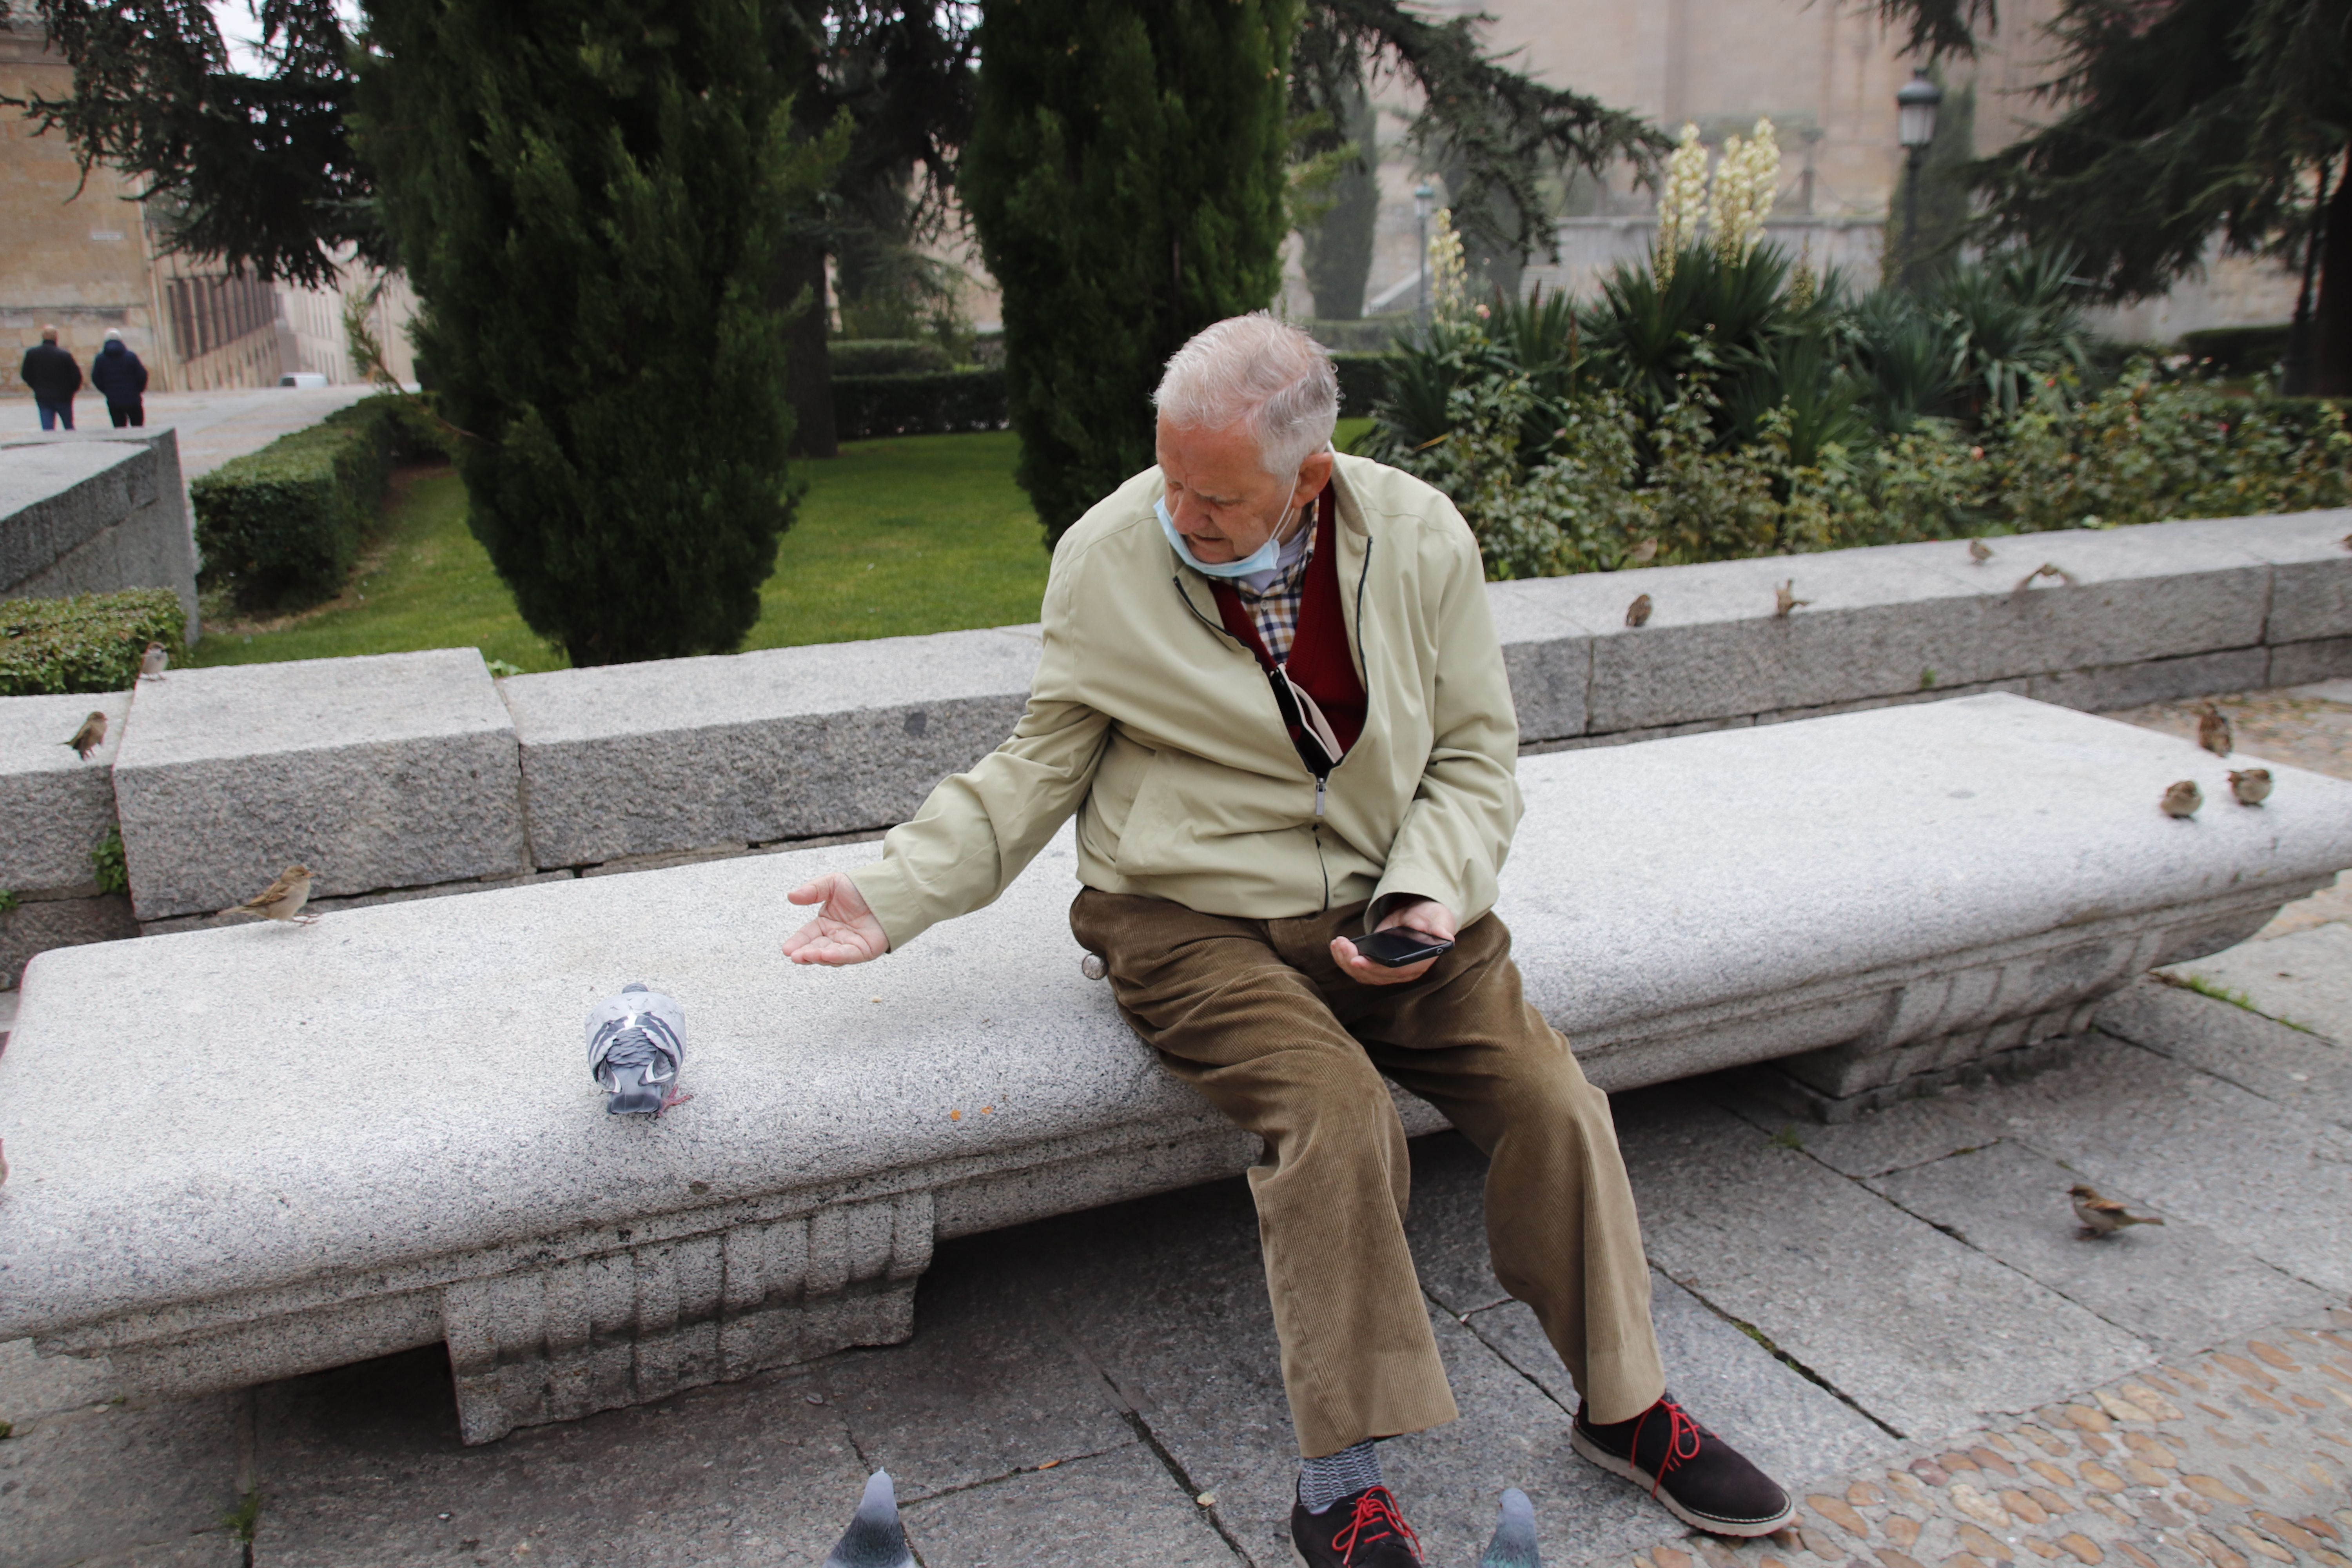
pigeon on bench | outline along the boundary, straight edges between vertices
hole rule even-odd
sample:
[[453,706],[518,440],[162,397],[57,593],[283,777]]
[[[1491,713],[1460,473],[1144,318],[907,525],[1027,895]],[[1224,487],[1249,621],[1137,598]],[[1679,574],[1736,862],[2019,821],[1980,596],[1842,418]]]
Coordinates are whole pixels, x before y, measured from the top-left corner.
[[1531,1501],[1524,1492],[1515,1488],[1507,1489],[1502,1494],[1497,1524],[1492,1539],[1479,1563],[1478,1568],[1541,1568]]
[[608,1094],[606,1110],[612,1115],[647,1114],[657,1117],[664,1110],[690,1097],[677,1092],[677,1085],[683,1059],[683,1010],[673,999],[633,982],[591,1014],[586,1024],[591,1073]]
[[892,1480],[887,1471],[877,1470],[868,1479],[860,1505],[847,1529],[825,1560],[822,1568],[914,1568],[914,1561],[899,1520]]

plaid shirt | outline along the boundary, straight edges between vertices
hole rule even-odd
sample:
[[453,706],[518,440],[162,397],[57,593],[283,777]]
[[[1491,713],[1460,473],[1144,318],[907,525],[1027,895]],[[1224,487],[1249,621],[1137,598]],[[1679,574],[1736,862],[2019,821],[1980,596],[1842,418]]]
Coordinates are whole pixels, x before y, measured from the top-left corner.
[[1307,542],[1295,561],[1285,566],[1262,592],[1255,590],[1245,582],[1234,579],[1233,585],[1244,608],[1248,610],[1270,657],[1279,665],[1286,662],[1293,642],[1303,602],[1307,572],[1314,555],[1315,524],[1311,512],[1302,533]]

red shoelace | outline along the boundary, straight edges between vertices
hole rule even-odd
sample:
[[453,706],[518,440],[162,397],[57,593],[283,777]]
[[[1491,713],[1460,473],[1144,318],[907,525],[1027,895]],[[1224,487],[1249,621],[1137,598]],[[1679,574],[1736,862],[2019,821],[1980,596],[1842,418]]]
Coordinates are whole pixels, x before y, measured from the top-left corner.
[[1332,1548],[1343,1551],[1342,1563],[1351,1563],[1355,1547],[1398,1536],[1410,1542],[1416,1562],[1423,1561],[1417,1537],[1396,1508],[1393,1498],[1383,1485],[1369,1489],[1359,1500],[1349,1523],[1332,1539]]
[[1639,1440],[1649,1418],[1663,1409],[1668,1415],[1667,1446],[1657,1466],[1653,1485],[1654,1499],[1668,1472],[1678,1465],[1697,1457],[1706,1430],[1670,1398],[1662,1398],[1636,1421],[1628,1457],[1638,1466],[1640,1459]]

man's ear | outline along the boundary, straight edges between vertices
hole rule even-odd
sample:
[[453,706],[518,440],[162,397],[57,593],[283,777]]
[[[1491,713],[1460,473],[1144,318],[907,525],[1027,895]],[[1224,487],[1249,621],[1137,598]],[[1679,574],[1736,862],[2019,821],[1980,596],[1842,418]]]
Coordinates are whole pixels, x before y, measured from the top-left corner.
[[1318,496],[1329,480],[1335,466],[1335,454],[1328,447],[1309,456],[1301,466],[1298,482],[1290,503],[1294,508],[1303,507]]

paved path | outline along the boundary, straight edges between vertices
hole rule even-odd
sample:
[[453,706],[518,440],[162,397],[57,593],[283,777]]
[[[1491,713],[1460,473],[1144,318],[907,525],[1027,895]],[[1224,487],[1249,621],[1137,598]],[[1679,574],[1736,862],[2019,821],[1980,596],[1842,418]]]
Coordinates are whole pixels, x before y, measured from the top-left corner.
[[[365,386],[352,385],[315,389],[272,388],[150,395],[143,400],[148,428],[169,426],[177,427],[184,479],[191,480],[236,456],[256,450],[284,434],[316,424],[326,416],[369,394]],[[0,442],[39,435],[36,408],[29,400],[0,402]],[[85,395],[75,405],[81,435],[110,430],[102,401]]]
[[[1507,1484],[1535,1497],[1549,1563],[1640,1568],[2270,1568],[2273,1563],[2352,1564],[2352,1081],[2340,1040],[2189,989],[2146,982],[2117,998],[2066,1064],[2024,1083],[1968,1087],[1834,1128],[1792,1124],[1731,1074],[1619,1097],[1619,1132],[1645,1220],[1658,1318],[1676,1393],[1808,1498],[1799,1529],[1737,1550],[1692,1536],[1638,1491],[1580,1463],[1565,1441],[1575,1395],[1526,1308],[1509,1300],[1485,1264],[1478,1154],[1451,1134],[1415,1143],[1412,1242],[1464,1419],[1387,1446],[1386,1464],[1439,1568],[1470,1568]],[[428,1563],[814,1567],[845,1521],[869,1466],[896,1474],[924,1568],[1279,1568],[1292,1458],[1247,1190],[1236,1181],[947,1245],[921,1286],[913,1341],[465,1448],[437,1347],[214,1398],[114,1405],[92,1373],[0,1344],[0,1414],[17,1425],[0,1448],[0,1568],[88,1563],[335,1568]],[[2254,705],[2311,703],[2262,749],[2308,762],[2352,704],[2306,693],[2248,699],[2245,745],[2256,746]],[[2168,1223],[2093,1242],[2078,1236],[2064,1189],[2084,1180]],[[2317,900],[2237,952],[2294,975],[2280,944],[2341,925]],[[251,1498],[252,1542],[225,1516]]]

